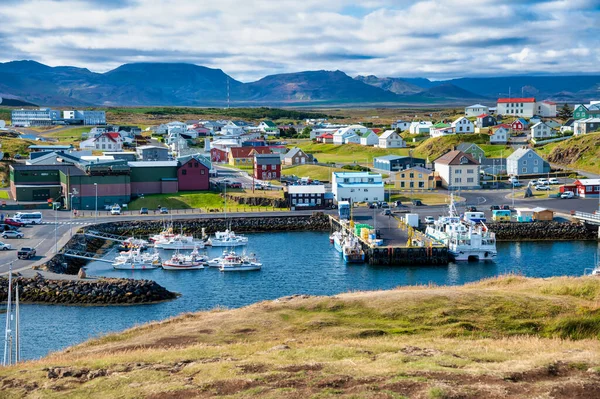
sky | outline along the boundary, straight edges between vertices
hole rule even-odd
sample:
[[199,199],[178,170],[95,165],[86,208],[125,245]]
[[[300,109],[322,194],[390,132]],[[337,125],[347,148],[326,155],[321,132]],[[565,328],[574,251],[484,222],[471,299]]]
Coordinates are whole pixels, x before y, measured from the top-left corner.
[[341,70],[350,75],[375,75],[381,77],[423,77],[434,79],[481,76],[501,76],[523,74],[587,74],[600,72],[600,0],[432,0],[416,1],[394,0],[23,0],[0,0],[0,62],[29,59],[53,66],[66,65],[84,67],[96,72],[105,72],[125,63],[138,62],[184,62],[221,69],[236,79],[246,82],[259,79],[267,75],[308,70]]

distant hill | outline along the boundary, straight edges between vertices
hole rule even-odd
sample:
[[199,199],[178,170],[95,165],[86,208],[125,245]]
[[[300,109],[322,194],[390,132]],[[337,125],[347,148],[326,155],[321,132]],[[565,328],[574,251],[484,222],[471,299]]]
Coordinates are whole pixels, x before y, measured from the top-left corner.
[[46,106],[146,106],[153,105],[176,106],[225,106],[229,95],[232,106],[254,106],[373,104],[381,103],[466,105],[473,100],[493,104],[498,96],[507,96],[509,86],[514,97],[521,94],[559,101],[582,102],[600,97],[600,76],[530,76],[491,78],[465,78],[442,81],[432,81],[422,78],[380,78],[372,75],[353,78],[341,71],[308,71],[267,76],[255,82],[245,83],[233,79],[222,70],[182,63],[143,63],[125,64],[106,73],[96,73],[83,68],[68,66],[52,67],[33,61],[14,61],[0,64],[0,93],[5,93],[8,98]]
[[0,106],[19,107],[27,107],[36,106],[35,104],[20,100],[20,99],[15,98],[11,97],[7,97],[1,93],[0,94]]
[[418,86],[407,82],[402,79],[398,78],[379,78],[373,75],[365,76],[360,75],[355,77],[355,79],[362,82],[400,95],[413,94],[418,93],[424,91],[423,87]]

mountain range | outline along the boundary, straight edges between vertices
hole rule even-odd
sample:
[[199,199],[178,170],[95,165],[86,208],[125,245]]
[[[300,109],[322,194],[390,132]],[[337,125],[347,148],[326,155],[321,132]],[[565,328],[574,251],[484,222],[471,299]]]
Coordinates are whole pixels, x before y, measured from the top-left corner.
[[105,73],[96,73],[87,69],[68,66],[51,67],[34,61],[14,61],[0,64],[0,95],[16,106],[32,103],[48,106],[224,106],[230,100],[232,106],[320,106],[371,104],[410,105],[428,104],[449,105],[468,105],[472,102],[494,103],[498,96],[529,96],[567,102],[581,102],[600,97],[600,76],[524,76],[454,79],[442,81],[433,81],[425,78],[377,77],[372,75],[351,77],[341,71],[309,71],[271,75],[254,82],[244,83],[234,79],[221,70],[186,63],[138,63],[126,64]]

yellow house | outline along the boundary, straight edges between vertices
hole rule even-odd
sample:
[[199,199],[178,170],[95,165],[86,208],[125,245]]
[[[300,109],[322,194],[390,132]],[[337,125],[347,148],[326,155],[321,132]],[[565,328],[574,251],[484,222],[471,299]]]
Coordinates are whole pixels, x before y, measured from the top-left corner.
[[433,171],[422,167],[417,166],[400,171],[395,174],[395,187],[400,190],[433,190],[436,186],[435,176]]
[[270,148],[265,146],[253,147],[249,146],[247,147],[233,147],[229,148],[228,157],[228,164],[235,166],[245,166],[252,167],[254,160],[254,154],[270,154],[271,152]]

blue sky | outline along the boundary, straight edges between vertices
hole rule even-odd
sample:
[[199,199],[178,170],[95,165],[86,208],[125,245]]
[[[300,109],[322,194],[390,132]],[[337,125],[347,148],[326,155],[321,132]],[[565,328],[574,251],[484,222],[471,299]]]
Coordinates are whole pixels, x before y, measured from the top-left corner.
[[600,73],[600,53],[597,48],[600,31],[600,0],[430,0],[416,1],[394,0],[277,0],[246,0],[3,0],[0,14],[0,62],[18,59],[32,59],[52,66],[73,65],[100,72],[106,71],[128,62],[187,62],[222,69],[238,80],[251,81],[270,74],[310,70],[342,70],[352,76],[362,75],[418,77],[437,79],[468,76],[497,76],[521,74],[565,74]]

